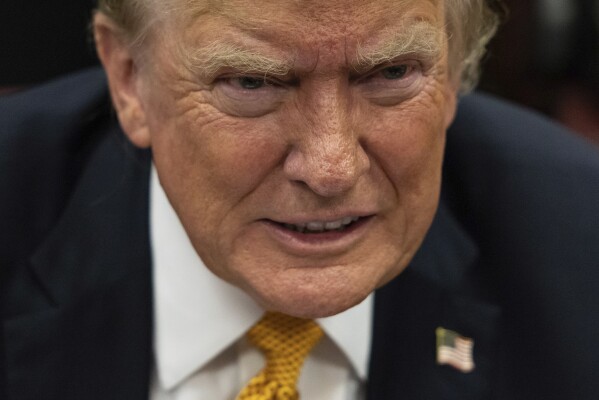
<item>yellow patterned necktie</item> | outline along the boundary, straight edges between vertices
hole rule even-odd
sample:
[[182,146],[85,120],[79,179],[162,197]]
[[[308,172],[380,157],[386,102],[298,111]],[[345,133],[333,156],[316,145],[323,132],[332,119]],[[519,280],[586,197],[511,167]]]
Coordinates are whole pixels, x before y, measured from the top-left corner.
[[300,398],[296,387],[301,368],[307,355],[323,336],[323,330],[312,320],[296,318],[279,313],[267,312],[258,323],[247,332],[247,339],[264,353],[266,360],[266,365],[258,375],[251,379],[238,395],[237,400],[296,400]]

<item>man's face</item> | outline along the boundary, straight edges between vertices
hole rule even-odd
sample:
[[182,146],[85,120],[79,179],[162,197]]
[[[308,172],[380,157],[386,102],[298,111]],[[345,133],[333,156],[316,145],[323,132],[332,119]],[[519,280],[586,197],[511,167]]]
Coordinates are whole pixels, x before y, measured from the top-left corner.
[[437,208],[445,131],[454,114],[455,92],[448,77],[443,1],[431,0],[328,1],[321,0],[225,0],[190,19],[169,25],[175,34],[152,39],[148,61],[138,70],[138,86],[156,167],[162,184],[194,246],[208,268],[223,279],[243,289],[267,309],[305,317],[327,316],[341,311],[363,300],[369,293],[402,272],[418,248]]

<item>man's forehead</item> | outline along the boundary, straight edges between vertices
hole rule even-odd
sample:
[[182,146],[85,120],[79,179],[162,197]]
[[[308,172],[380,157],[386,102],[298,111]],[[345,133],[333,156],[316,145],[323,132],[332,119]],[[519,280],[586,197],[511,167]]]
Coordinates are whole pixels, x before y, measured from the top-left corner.
[[409,54],[417,55],[432,62],[436,61],[443,51],[444,35],[443,9],[439,9],[441,2],[436,0],[357,0],[345,1],[281,0],[263,0],[251,2],[244,0],[221,0],[210,4],[205,12],[189,23],[186,44],[182,53],[189,68],[203,76],[211,77],[222,68],[231,68],[242,71],[280,75],[313,71],[318,67],[323,71],[346,69],[358,72],[394,58]]
[[443,15],[442,8],[444,1],[439,0],[300,0],[218,0],[209,2],[205,9],[207,14],[222,16],[237,24],[256,29],[263,27],[265,23],[280,25],[288,25],[293,21],[310,22],[311,27],[341,26],[345,24],[351,25],[358,21],[375,21],[391,23],[403,15],[407,18],[419,14],[420,17],[437,19]]
[[[356,59],[361,49],[376,53],[381,47],[392,51],[396,40],[410,41],[415,48],[431,47],[431,38],[437,36],[435,47],[441,47],[439,33],[444,27],[442,0],[349,0],[345,1],[333,0],[220,0],[206,4],[205,12],[188,25],[191,41],[192,58],[203,59],[210,55],[206,50],[221,50],[217,57],[222,59],[223,47],[218,44],[225,43],[227,58],[234,48],[244,53],[243,59],[254,58],[251,52],[257,51],[260,56],[272,57],[286,63],[291,56],[296,64],[314,65],[316,58],[320,59],[324,56],[344,53],[350,63]],[[398,52],[407,52],[409,47],[398,48]],[[418,35],[415,39],[405,36]],[[279,62],[275,69],[282,69]]]

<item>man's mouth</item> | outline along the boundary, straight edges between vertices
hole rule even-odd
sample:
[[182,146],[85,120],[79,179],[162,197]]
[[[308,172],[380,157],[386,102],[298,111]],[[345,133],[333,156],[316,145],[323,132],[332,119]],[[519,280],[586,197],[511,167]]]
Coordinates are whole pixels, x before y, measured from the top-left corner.
[[329,257],[344,254],[352,249],[362,240],[366,239],[373,226],[373,221],[376,217],[377,213],[353,212],[329,218],[325,216],[301,216],[294,220],[278,220],[268,219],[262,220],[265,231],[271,233],[273,239],[279,242],[287,254],[310,257],[315,256]]
[[338,220],[325,222],[326,221],[312,221],[305,223],[294,224],[284,223],[280,224],[286,229],[301,233],[316,233],[331,232],[335,231],[339,232],[347,229],[362,218],[361,217],[355,216],[348,216]]

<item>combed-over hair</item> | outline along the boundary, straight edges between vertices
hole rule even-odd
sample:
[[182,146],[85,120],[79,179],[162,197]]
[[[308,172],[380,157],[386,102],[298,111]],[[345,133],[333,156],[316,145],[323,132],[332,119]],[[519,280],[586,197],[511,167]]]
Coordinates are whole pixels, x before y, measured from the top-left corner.
[[[460,89],[462,93],[472,90],[478,82],[479,78],[481,61],[486,52],[486,46],[494,35],[502,19],[505,15],[505,8],[500,0],[445,0],[447,31],[449,42],[449,64],[452,78],[460,74]],[[169,0],[98,0],[98,11],[103,13],[112,19],[122,30],[126,39],[133,46],[141,45],[153,24],[151,10],[159,4],[163,5]],[[180,8],[197,6],[197,0],[173,0],[179,3]]]

